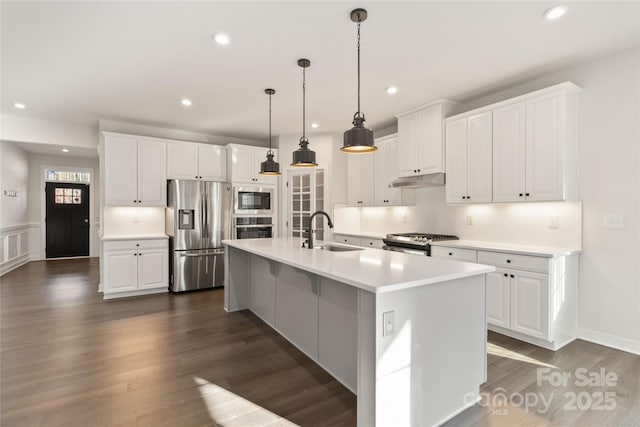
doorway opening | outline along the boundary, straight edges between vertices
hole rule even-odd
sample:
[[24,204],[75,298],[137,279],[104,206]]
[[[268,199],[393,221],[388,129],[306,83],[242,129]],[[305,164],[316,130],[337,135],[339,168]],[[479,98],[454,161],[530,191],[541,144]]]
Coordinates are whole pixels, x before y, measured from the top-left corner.
[[90,172],[79,172],[59,171],[46,169],[45,177],[45,258],[81,257],[90,256]]

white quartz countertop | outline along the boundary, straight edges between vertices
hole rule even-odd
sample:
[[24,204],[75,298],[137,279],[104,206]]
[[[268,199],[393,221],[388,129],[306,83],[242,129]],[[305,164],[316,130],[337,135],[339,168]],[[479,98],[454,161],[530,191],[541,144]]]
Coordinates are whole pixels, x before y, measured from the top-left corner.
[[[257,255],[372,292],[379,293],[394,291],[488,273],[496,270],[493,266],[411,255],[398,252],[366,248],[361,250],[346,252],[332,252],[316,249],[301,248],[302,239],[296,238],[273,238],[271,239],[258,239],[224,240],[223,244]],[[338,246],[348,246],[331,242],[326,244]],[[321,245],[326,243],[318,240],[314,245]]]
[[580,253],[582,249],[576,248],[568,248],[540,246],[493,242],[465,240],[448,240],[450,241],[433,242],[431,246],[440,246],[456,248],[460,248],[501,252],[515,253],[525,255],[548,257],[556,257],[570,255]]
[[107,241],[130,240],[142,240],[163,239],[167,239],[170,237],[165,234],[128,234],[124,235],[103,235],[100,240]]

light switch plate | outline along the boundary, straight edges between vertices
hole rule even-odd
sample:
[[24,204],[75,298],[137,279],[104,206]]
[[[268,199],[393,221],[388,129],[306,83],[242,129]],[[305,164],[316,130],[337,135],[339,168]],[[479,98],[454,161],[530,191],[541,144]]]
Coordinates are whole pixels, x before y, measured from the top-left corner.
[[394,334],[395,330],[394,313],[394,311],[391,311],[383,313],[383,337],[389,336]]
[[550,217],[549,215],[549,220],[548,227],[554,229],[560,228],[559,227],[559,217],[556,215],[551,215]]
[[466,224],[469,225],[473,225],[473,217],[471,215],[467,215],[466,218]]
[[604,228],[611,229],[620,229],[624,228],[624,219],[623,215],[619,214],[605,214],[604,217]]

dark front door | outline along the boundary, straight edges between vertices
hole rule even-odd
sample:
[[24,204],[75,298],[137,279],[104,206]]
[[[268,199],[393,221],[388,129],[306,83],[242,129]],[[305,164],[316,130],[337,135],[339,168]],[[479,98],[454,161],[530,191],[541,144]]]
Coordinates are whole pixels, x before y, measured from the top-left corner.
[[85,256],[89,256],[89,185],[81,184],[46,182],[46,258]]

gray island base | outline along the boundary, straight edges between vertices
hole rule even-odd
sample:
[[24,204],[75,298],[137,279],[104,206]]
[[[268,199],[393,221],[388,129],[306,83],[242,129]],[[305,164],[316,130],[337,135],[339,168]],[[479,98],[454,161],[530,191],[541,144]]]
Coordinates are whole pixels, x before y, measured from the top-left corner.
[[480,385],[486,381],[485,273],[493,271],[494,267],[372,249],[337,252],[301,248],[301,240],[297,238],[226,240],[225,311],[250,310],[357,395],[357,425],[363,427],[431,426],[440,424],[478,401]]

